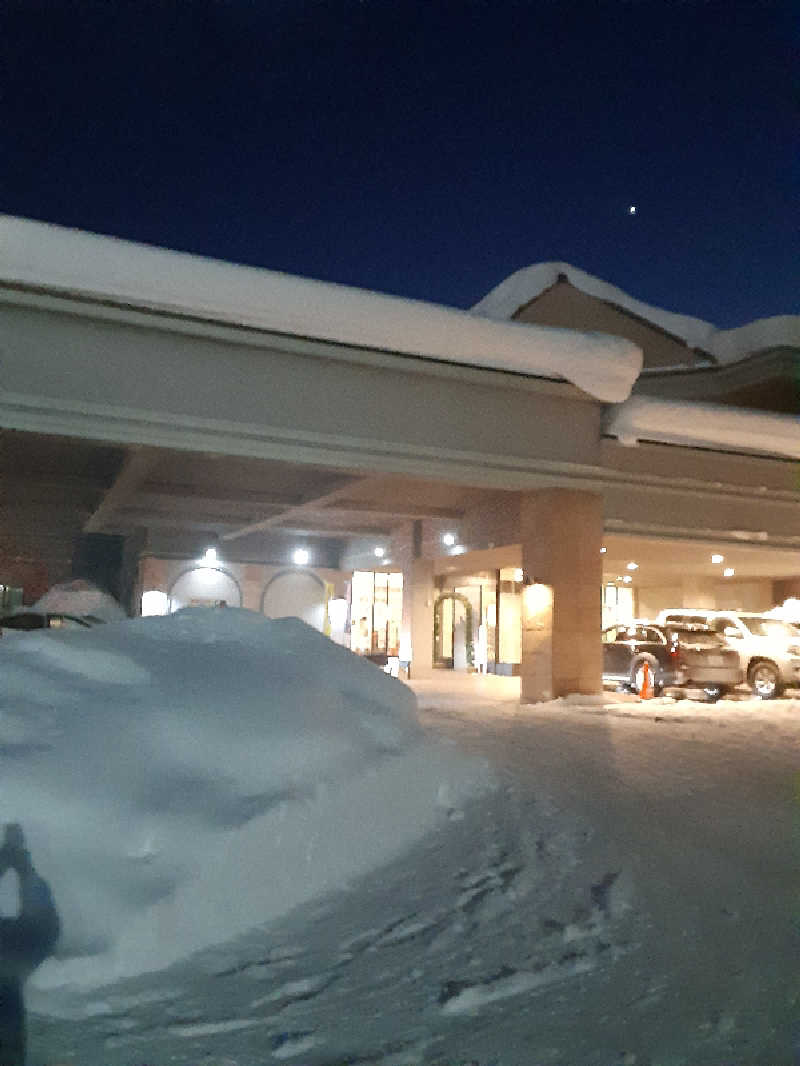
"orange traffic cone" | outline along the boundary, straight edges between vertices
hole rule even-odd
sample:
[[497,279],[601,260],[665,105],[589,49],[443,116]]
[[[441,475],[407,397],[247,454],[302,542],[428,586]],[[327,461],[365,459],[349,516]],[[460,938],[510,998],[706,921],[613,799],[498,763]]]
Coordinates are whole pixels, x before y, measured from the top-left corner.
[[640,694],[640,698],[643,700],[649,699],[653,697],[653,688],[650,664],[645,660],[642,664],[642,680]]

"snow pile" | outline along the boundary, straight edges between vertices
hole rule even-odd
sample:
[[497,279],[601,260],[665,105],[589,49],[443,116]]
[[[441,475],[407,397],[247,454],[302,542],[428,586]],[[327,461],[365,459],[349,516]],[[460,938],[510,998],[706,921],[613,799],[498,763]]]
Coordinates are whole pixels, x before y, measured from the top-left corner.
[[243,933],[396,857],[488,784],[486,766],[440,745],[423,744],[411,690],[295,619],[269,620],[249,611],[194,608],[164,617],[137,619],[84,631],[52,631],[25,635],[0,647],[0,796],[4,820],[22,822],[34,860],[54,890],[64,929],[58,957],[44,964],[33,981],[41,990],[73,982],[90,986],[157,969]]
[[622,444],[633,445],[643,440],[736,451],[763,453],[800,459],[800,420],[793,416],[758,412],[722,405],[691,403],[641,396],[637,396],[608,411],[603,432],[618,438]]
[[800,315],[780,315],[757,320],[733,329],[721,330],[705,320],[664,310],[639,300],[601,279],[564,262],[543,262],[518,270],[495,287],[472,308],[473,312],[497,321],[508,321],[519,310],[556,283],[560,274],[565,274],[572,285],[582,292],[622,308],[682,340],[691,348],[699,348],[714,355],[720,363],[735,362],[755,352],[777,347],[800,347]]
[[780,619],[795,625],[800,624],[800,598],[790,597],[781,604],[766,612],[767,616]]
[[34,604],[33,609],[45,613],[62,613],[80,617],[91,616],[105,622],[123,621],[127,616],[122,608],[113,597],[85,579],[76,579],[68,582],[56,584]]
[[0,215],[0,280],[50,289],[266,330],[417,355],[449,362],[568,380],[603,402],[620,402],[628,396],[642,366],[642,351],[629,340],[596,333],[495,322],[470,312],[208,259],[18,218]]

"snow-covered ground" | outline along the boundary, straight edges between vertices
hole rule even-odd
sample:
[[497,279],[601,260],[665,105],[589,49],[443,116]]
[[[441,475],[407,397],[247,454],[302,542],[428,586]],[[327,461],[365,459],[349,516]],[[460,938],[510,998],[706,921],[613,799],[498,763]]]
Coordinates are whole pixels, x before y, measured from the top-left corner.
[[520,707],[514,679],[447,677],[406,687],[294,621],[271,622],[243,611],[194,611],[167,618],[126,621],[88,631],[15,636],[0,647],[0,796],[5,818],[24,822],[35,858],[61,906],[65,931],[58,957],[43,966],[29,988],[32,1066],[74,1063],[84,1066],[246,1066],[283,1061],[309,1066],[796,1066],[800,1033],[798,814],[800,701],[696,703],[607,695]]

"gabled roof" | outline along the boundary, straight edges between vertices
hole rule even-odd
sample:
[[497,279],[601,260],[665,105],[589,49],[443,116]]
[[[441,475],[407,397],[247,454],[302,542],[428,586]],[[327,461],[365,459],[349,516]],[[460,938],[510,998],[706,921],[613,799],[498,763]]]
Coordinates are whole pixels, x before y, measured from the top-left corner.
[[465,311],[158,248],[0,214],[0,284],[130,308],[163,313],[275,333],[418,356],[456,364],[506,370],[524,375],[567,380],[603,402],[624,402],[643,366],[641,349],[631,341],[603,333],[496,321]]
[[781,315],[756,320],[733,329],[721,330],[705,320],[664,310],[636,299],[617,287],[568,263],[557,261],[534,264],[513,273],[493,289],[472,308],[472,312],[499,321],[512,320],[519,311],[564,277],[575,288],[651,324],[693,347],[709,353],[721,363],[734,362],[757,351],[779,347],[800,347],[800,315]]

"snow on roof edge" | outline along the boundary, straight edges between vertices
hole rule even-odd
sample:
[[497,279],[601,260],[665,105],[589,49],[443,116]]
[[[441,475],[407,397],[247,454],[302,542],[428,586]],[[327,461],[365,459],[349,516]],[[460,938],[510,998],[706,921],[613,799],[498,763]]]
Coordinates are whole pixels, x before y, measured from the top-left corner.
[[721,404],[693,403],[642,396],[635,396],[607,412],[604,424],[604,432],[619,439],[620,443],[632,446],[643,440],[688,446],[752,452],[785,458],[800,459],[800,420],[793,416],[743,409]]
[[502,281],[477,303],[473,306],[472,311],[498,321],[511,319],[515,313],[556,283],[560,274],[564,274],[573,286],[586,294],[611,303],[653,324],[683,340],[687,345],[710,352],[722,363],[734,362],[756,351],[783,346],[800,347],[800,315],[780,315],[758,319],[735,328],[723,330],[704,320],[659,308],[634,298],[619,288],[566,262],[540,262],[518,270]]
[[471,312],[183,253],[12,216],[0,215],[0,280],[132,303],[153,310],[193,314],[214,320],[289,334],[396,351],[458,363],[568,380],[602,402],[619,403],[627,398],[642,366],[642,350],[631,341],[605,334],[495,321]]

